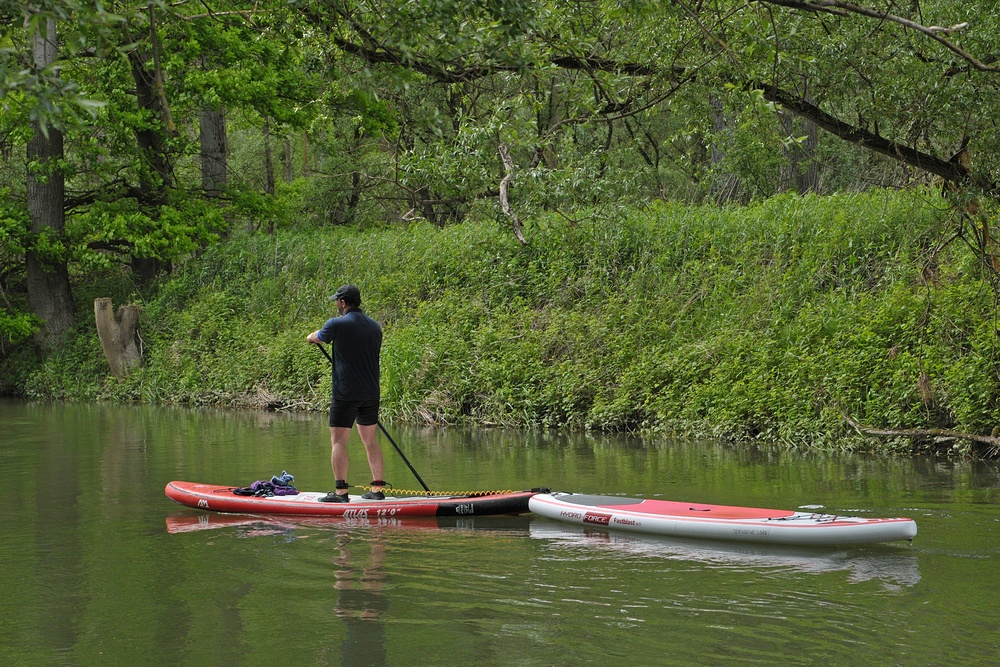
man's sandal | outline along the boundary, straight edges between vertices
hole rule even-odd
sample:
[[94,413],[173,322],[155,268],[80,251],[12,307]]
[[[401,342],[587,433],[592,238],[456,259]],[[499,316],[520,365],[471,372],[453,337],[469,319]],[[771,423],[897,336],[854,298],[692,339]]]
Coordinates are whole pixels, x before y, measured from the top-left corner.
[[[381,488],[378,490],[372,490],[362,495],[362,499],[369,500],[384,500],[385,496]],[[391,485],[387,484],[384,480],[374,480],[370,483],[372,487],[380,487],[384,488],[387,487],[391,488]]]
[[[336,480],[335,485],[335,491],[329,493],[325,496],[317,500],[320,502],[345,503],[351,502],[349,496],[346,490],[349,488],[349,484],[344,480]],[[345,490],[345,493],[337,493],[338,490]]]

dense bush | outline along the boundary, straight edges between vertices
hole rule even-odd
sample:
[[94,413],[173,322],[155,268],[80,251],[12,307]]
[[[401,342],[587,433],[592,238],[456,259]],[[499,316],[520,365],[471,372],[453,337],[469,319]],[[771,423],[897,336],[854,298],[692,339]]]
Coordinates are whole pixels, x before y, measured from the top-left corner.
[[530,220],[526,248],[503,226],[479,221],[440,228],[425,223],[361,232],[344,227],[280,230],[273,236],[256,233],[235,236],[185,264],[145,302],[142,317],[147,364],[124,382],[107,379],[96,337],[86,326],[58,356],[47,360],[21,387],[31,395],[319,409],[328,399],[330,381],[326,359],[304,341],[331,313],[327,297],[344,281],[361,286],[367,311],[384,324],[383,399],[386,416],[431,422],[561,426],[771,439],[802,446],[854,446],[862,442],[843,416],[886,428],[948,427],[985,434],[1000,422],[993,293],[960,245],[939,246],[949,222],[931,197],[912,192],[814,197],[782,196],[748,207],[659,205],[615,217],[546,215]]

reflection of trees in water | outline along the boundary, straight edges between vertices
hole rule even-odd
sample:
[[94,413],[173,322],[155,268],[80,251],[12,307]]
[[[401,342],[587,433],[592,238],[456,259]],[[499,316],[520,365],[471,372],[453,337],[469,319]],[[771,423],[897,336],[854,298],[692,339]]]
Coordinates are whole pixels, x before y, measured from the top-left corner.
[[345,624],[345,635],[340,647],[341,666],[347,667],[387,664],[384,625],[380,619],[388,607],[388,600],[383,590],[386,576],[382,568],[385,554],[385,545],[381,535],[372,532],[367,534],[361,539],[354,539],[344,532],[337,536],[337,554],[333,561],[336,566],[333,586],[336,591],[335,613]]
[[[383,616],[388,609],[388,599],[383,589],[387,576],[383,569],[386,545],[381,530],[386,527],[397,527],[403,525],[395,519],[381,520],[377,527],[366,519],[358,520],[325,517],[252,517],[224,514],[177,514],[166,519],[168,533],[182,533],[236,526],[239,538],[274,537],[289,542],[302,538],[296,530],[309,526],[335,530],[336,553],[333,559],[333,588],[335,592],[332,614],[344,623],[344,635],[339,645],[330,644],[324,652],[336,653],[336,659],[329,664],[338,664],[342,667],[383,666],[388,663]],[[240,625],[234,620],[233,627]]]

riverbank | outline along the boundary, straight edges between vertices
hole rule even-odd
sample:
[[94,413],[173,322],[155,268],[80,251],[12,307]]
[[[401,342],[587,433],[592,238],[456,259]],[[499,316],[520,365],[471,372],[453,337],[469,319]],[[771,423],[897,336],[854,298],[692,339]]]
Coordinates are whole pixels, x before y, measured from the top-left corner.
[[[471,221],[441,229],[424,223],[367,232],[338,227],[238,234],[190,260],[156,288],[140,291],[117,276],[77,289],[81,324],[72,339],[54,356],[35,362],[22,353],[5,359],[5,392],[44,398],[222,405],[274,409],[325,409],[330,385],[327,360],[304,339],[332,313],[327,297],[344,281],[360,285],[366,311],[384,324],[383,401],[385,416],[409,421],[646,431],[744,440],[765,439],[803,447],[908,449],[911,438],[864,438],[844,418],[883,429],[945,428],[986,435],[999,423],[994,295],[970,252],[956,241],[943,246],[950,224],[933,194],[884,192],[824,197],[779,196],[746,208],[657,204],[645,210],[583,216],[537,215],[527,225],[528,246],[521,246],[502,221]],[[145,365],[121,382],[110,376],[89,313],[98,296],[140,303]]]

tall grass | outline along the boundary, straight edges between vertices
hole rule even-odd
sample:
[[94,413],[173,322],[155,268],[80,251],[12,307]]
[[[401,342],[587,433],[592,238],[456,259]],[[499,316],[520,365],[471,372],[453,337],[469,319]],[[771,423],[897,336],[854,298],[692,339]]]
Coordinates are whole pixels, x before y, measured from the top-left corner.
[[857,446],[861,441],[845,422],[844,415],[884,428],[942,426],[987,433],[1000,421],[993,294],[961,245],[937,248],[948,222],[930,198],[917,193],[882,192],[828,197],[782,196],[740,209],[662,204],[619,217],[539,215],[528,224],[529,246],[521,247],[504,227],[480,220],[443,228],[422,224],[368,232],[341,228],[283,230],[274,235],[239,235],[188,263],[147,302],[142,315],[147,365],[125,381],[78,382],[80,367],[97,368],[100,351],[92,334],[84,333],[74,360],[49,361],[25,386],[34,394],[51,393],[64,373],[76,378],[79,396],[159,401],[321,408],[330,394],[327,361],[304,341],[331,313],[327,296],[345,281],[361,286],[366,311],[384,324],[383,403],[386,415],[429,422],[557,426],[771,439],[802,446]]

